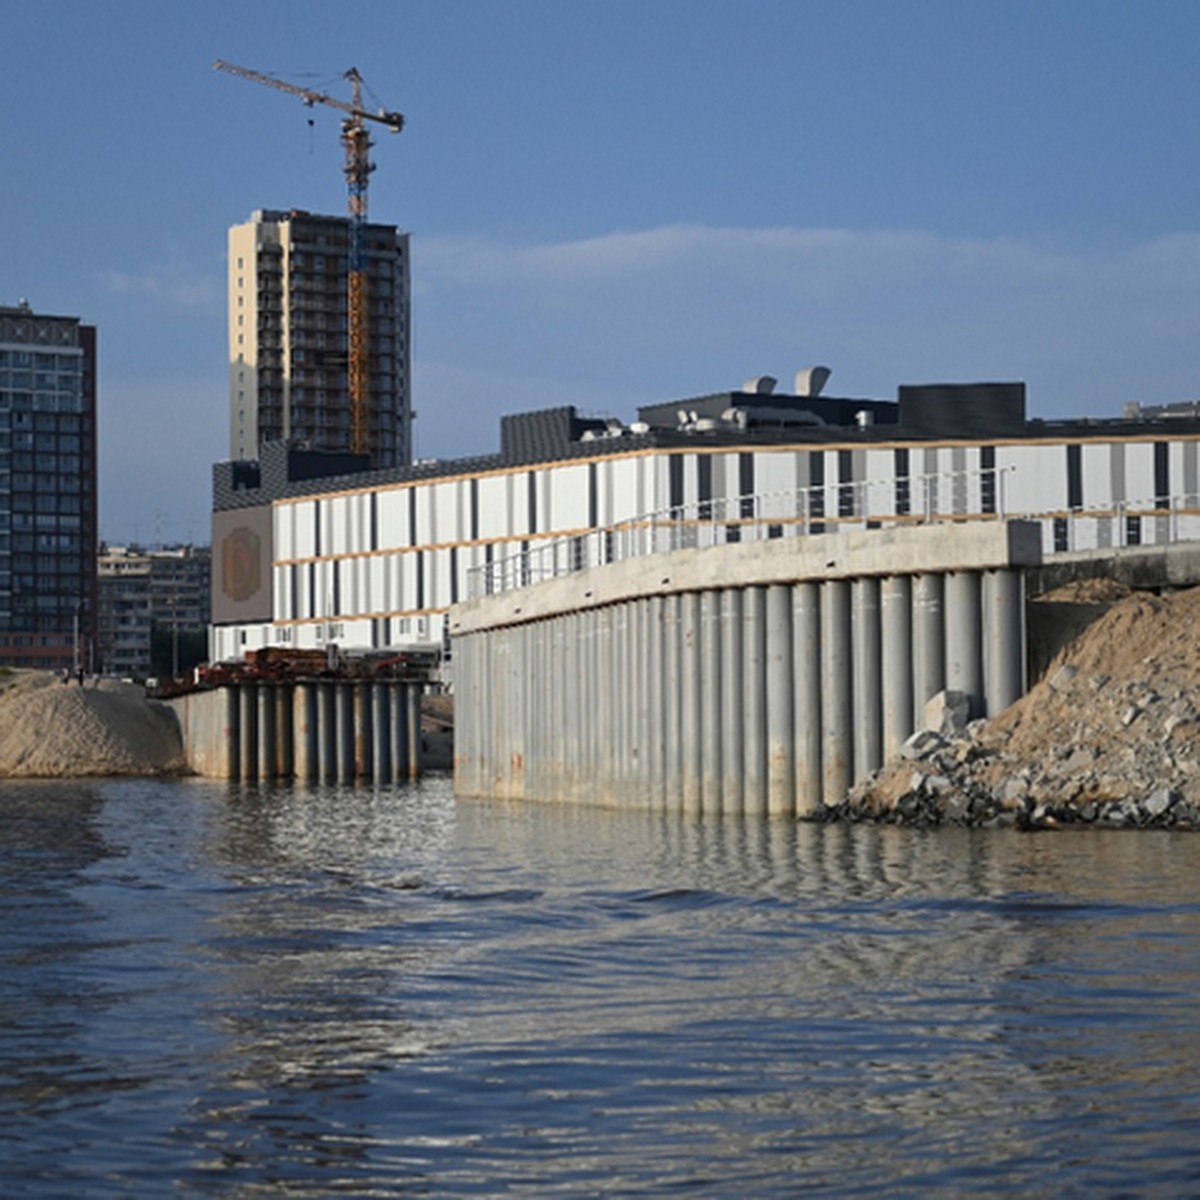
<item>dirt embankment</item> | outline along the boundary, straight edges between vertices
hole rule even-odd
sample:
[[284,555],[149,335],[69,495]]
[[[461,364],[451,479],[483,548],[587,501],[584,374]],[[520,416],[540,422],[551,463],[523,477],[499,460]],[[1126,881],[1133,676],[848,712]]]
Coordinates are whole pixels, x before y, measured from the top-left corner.
[[41,671],[16,671],[0,676],[0,777],[41,777],[186,774],[178,725],[167,708],[146,699],[141,686],[106,680],[64,684],[59,676]]
[[1043,676],[1022,699],[991,721],[963,724],[948,718],[938,729],[921,732],[908,741],[900,758],[855,790],[830,816],[913,823],[1012,824],[1030,828],[1089,823],[1118,826],[1200,827],[1200,587],[1165,597],[1129,592],[1112,582],[1092,581],[1043,598],[1049,602],[1110,603],[1109,609],[1053,659]]

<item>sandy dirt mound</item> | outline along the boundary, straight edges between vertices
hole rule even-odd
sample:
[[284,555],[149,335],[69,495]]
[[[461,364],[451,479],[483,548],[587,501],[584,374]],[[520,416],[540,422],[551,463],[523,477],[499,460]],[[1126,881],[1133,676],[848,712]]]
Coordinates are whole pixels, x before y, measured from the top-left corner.
[[141,687],[112,681],[63,684],[60,678],[48,672],[18,671],[0,677],[0,776],[49,777],[103,775],[148,775],[182,773],[185,769],[180,735],[173,715],[163,706],[147,700]]

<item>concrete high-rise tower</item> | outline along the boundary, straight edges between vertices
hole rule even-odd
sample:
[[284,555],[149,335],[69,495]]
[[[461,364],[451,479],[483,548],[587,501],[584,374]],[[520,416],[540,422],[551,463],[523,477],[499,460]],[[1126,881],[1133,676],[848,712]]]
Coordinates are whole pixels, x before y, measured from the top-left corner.
[[[260,444],[276,440],[320,450],[345,451],[352,447],[348,359],[348,283],[351,225],[349,218],[316,215],[301,211],[258,210],[248,222],[229,230],[229,311],[231,459],[257,459]],[[391,225],[367,224],[366,233],[369,328],[369,449],[373,467],[408,465],[412,451],[409,238]]]

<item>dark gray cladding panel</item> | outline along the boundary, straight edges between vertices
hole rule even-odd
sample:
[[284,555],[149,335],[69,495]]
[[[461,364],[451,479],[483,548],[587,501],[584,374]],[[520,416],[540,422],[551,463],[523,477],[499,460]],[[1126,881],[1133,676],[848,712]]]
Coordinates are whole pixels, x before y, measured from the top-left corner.
[[602,431],[605,427],[604,421],[579,417],[574,406],[561,406],[555,408],[501,417],[501,457],[507,462],[520,463],[561,458],[568,453],[586,431]]
[[903,430],[946,438],[965,436],[1020,436],[1026,432],[1026,399],[1024,382],[1009,383],[938,384],[930,385],[901,385],[898,392],[900,425]]

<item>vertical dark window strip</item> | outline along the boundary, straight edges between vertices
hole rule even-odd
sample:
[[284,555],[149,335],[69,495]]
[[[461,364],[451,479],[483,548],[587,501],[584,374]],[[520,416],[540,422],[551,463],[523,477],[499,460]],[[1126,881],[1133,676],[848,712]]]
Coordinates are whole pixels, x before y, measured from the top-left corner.
[[449,553],[450,593],[450,601],[452,605],[459,602],[458,547],[451,547]]
[[310,617],[317,617],[316,594],[316,563],[307,563],[308,581],[309,603],[308,609]]
[[410,487],[408,491],[409,527],[408,545],[413,546],[417,545],[417,491],[415,487]]
[[300,581],[299,564],[293,563],[290,568],[291,582],[291,610],[290,615],[292,619],[298,619],[300,615],[299,611],[300,599],[299,595]]
[[684,500],[684,457],[680,454],[671,454],[668,460],[669,486],[668,504],[672,510],[682,507]]
[[740,515],[744,518],[752,518],[754,514],[754,507],[753,498],[755,491],[755,462],[753,453],[739,453],[738,458],[738,492],[740,499]]
[[341,569],[343,564],[340,560],[332,563],[333,594],[332,603],[333,614],[341,616]]
[[1067,472],[1067,504],[1069,509],[1076,510],[1083,508],[1082,457],[1082,446],[1078,444],[1068,444],[1066,448]]
[[707,454],[697,456],[697,490],[699,505],[699,520],[712,520],[712,483],[713,471],[712,456]]
[[597,463],[589,463],[588,468],[588,526],[594,528],[599,526],[598,468]]
[[415,561],[415,582],[416,602],[415,606],[419,611],[425,607],[425,555],[424,551],[419,551],[414,555]]
[[469,492],[470,514],[470,537],[473,541],[479,539],[479,480],[472,478],[470,482]]
[[1154,472],[1155,508],[1168,509],[1170,502],[1169,443],[1165,442],[1155,442],[1154,447]]
[[838,517],[850,517],[854,515],[855,509],[853,451],[840,449],[837,453],[839,486],[838,491]]
[[314,554],[318,556],[322,553],[321,520],[322,514],[322,506],[320,501],[314,501],[313,509],[314,515]]
[[995,471],[996,454],[994,446],[984,446],[980,448],[981,486],[981,506],[984,513],[995,513],[997,509],[997,483]]
[[894,499],[896,515],[908,515],[911,511],[911,499],[910,458],[908,448],[896,448],[894,453],[895,495]]
[[530,533],[537,532],[538,528],[537,495],[537,472],[530,471],[527,475],[527,484],[528,528]]
[[824,524],[817,519],[825,516],[825,496],[823,491],[825,483],[825,451],[815,450],[809,453],[809,477],[810,481],[809,500],[809,516],[813,523],[811,527],[813,533],[824,532]]
[[378,504],[378,494],[373,492],[370,495],[370,550],[379,550]]

